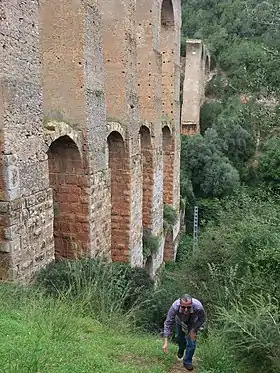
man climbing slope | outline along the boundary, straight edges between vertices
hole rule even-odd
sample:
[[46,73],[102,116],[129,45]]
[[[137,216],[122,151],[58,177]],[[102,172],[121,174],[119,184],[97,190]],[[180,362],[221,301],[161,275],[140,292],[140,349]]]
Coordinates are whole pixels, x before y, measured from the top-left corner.
[[168,354],[168,338],[171,333],[173,322],[176,321],[177,335],[177,339],[179,347],[177,356],[179,360],[183,360],[184,367],[189,371],[193,370],[192,360],[196,346],[196,338],[198,330],[205,323],[205,312],[203,306],[199,300],[192,298],[189,294],[185,294],[174,302],[169,309],[164,325],[164,340],[163,349],[164,353]]

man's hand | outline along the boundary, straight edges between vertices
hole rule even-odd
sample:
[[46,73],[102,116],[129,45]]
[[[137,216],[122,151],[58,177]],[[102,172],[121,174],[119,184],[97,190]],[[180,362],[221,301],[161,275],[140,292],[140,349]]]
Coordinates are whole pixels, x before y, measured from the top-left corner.
[[192,329],[189,333],[189,338],[194,341],[196,340],[196,331],[195,333]]
[[162,347],[164,353],[167,354],[168,354],[168,341],[166,338]]

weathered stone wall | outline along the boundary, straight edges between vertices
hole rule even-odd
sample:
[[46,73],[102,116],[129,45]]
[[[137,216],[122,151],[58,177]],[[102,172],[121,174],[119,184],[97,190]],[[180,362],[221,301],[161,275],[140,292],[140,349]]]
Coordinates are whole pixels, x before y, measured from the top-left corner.
[[[163,196],[179,212],[179,173],[180,127],[179,88],[180,0],[83,0],[52,0],[30,1],[2,0],[0,5],[2,49],[0,71],[0,145],[1,149],[0,206],[0,279],[30,279],[38,269],[56,258],[76,258],[87,256],[103,255],[110,260],[128,261],[134,266],[143,266],[142,240],[143,228],[150,228],[152,233],[159,237],[161,243],[158,252],[147,262],[147,268],[153,276],[162,264],[164,248],[163,217]],[[163,127],[169,128],[171,149],[164,149]],[[174,256],[176,243],[171,244]],[[178,232],[174,230],[174,243]]]
[[[74,236],[78,234],[81,238],[75,244],[80,255],[94,256],[101,253],[107,257],[111,244],[111,226],[109,216],[111,216],[109,178],[106,134],[107,136],[104,88],[103,63],[101,49],[101,17],[97,2],[93,0],[82,1],[63,1],[44,1],[40,4],[41,44],[43,71],[44,115],[45,126],[54,118],[68,123],[68,137],[73,131],[78,134],[80,141],[80,151],[82,166],[80,178],[84,179],[84,189],[81,197],[83,201],[76,211],[83,221],[77,232],[73,225],[68,234],[72,241]],[[54,220],[54,227],[61,217],[57,216]],[[66,241],[64,237],[59,237],[60,241]],[[71,218],[70,210],[68,220]],[[88,235],[86,249],[86,237]],[[88,225],[87,230],[84,225]]]
[[170,130],[168,126],[164,126],[162,131],[163,153],[163,202],[172,206],[173,204],[173,189],[174,175],[173,171],[174,167],[174,139]]
[[52,209],[51,194],[48,183],[48,162],[44,147],[42,96],[40,73],[39,30],[39,21],[38,4],[34,1],[15,1],[5,0],[0,3],[1,25],[0,88],[1,111],[0,125],[2,150],[1,157],[2,168],[1,215],[0,279],[30,278],[36,270],[53,259]]
[[86,0],[84,3],[84,34],[83,38],[84,46],[84,92],[86,100],[86,142],[88,166],[88,170],[90,177],[90,208],[89,212],[90,216],[90,256],[101,255],[111,260],[111,178],[109,166],[109,154],[107,138],[112,128],[106,124],[106,112],[104,88],[104,74],[102,48],[102,33],[103,21],[98,0]]
[[52,119],[64,121],[81,129],[85,122],[84,69],[84,61],[83,42],[84,30],[83,26],[84,18],[84,8],[81,1],[58,0],[40,0],[39,12],[40,14],[40,32],[42,64],[43,92],[43,101],[45,121]]
[[120,134],[116,132],[112,132],[108,138],[109,152],[109,165],[111,172],[111,249],[112,261],[118,261],[129,262],[131,255],[129,248],[130,248],[130,234],[131,218],[130,214],[131,210],[131,177],[129,163],[129,153]]
[[201,40],[186,40],[186,54],[185,73],[183,91],[183,101],[181,121],[181,130],[182,134],[189,135],[199,132],[200,108],[204,101],[205,95],[205,84],[209,78],[210,70],[210,56],[208,51]]
[[93,174],[90,179],[90,217],[90,222],[89,226],[90,230],[90,257],[102,256],[110,261],[111,259],[111,191],[110,189],[111,181],[108,170],[102,170]]
[[166,234],[164,248],[164,261],[167,262],[172,262],[174,259],[174,242],[173,233],[174,232],[170,231]]
[[[126,252],[132,265],[142,265],[142,183],[140,182],[142,175],[140,164],[141,151],[139,140],[139,108],[137,90],[136,71],[137,67],[136,50],[135,20],[136,18],[136,2],[133,0],[116,0],[101,3],[102,25],[102,45],[104,66],[105,84],[105,94],[107,114],[107,121],[118,122],[124,134],[123,138],[128,154],[128,159],[126,181],[128,188],[124,186],[126,194],[124,196],[118,186],[116,191],[112,191],[112,199],[118,193],[118,205],[114,207],[119,210],[119,214],[125,214],[120,210],[125,209],[128,229],[125,233],[130,237],[124,241],[119,235],[119,245],[124,246],[122,250]],[[115,176],[111,171],[111,182],[112,188],[115,183]],[[126,209],[124,199],[128,199]]]
[[[179,165],[180,161],[180,104],[179,99],[180,75],[180,38],[181,14],[180,1],[174,0],[158,0],[153,2],[146,0],[137,3],[137,62],[138,89],[140,108],[140,119],[143,124],[149,127],[151,131],[153,151],[153,168],[152,221],[152,234],[163,238],[163,207],[162,202],[166,195],[169,203],[179,212],[180,187],[179,183],[180,171]],[[158,254],[154,256],[150,265],[154,274],[162,262],[164,245],[160,245]],[[164,151],[163,129],[166,126],[170,128],[172,149]]]

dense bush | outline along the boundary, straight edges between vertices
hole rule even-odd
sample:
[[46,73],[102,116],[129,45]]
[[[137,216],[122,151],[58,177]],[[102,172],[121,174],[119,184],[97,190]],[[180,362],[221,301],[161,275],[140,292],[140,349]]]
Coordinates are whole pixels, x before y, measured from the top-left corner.
[[230,349],[224,336],[218,329],[210,329],[207,335],[206,339],[203,335],[199,335],[198,340],[198,352],[200,360],[199,365],[199,373],[235,373],[239,372],[238,367],[238,362],[233,353]]
[[267,142],[265,146],[263,154],[259,157],[259,169],[261,178],[272,187],[279,192],[280,188],[280,138],[274,138]]
[[201,108],[200,113],[200,133],[203,135],[208,128],[212,127],[213,123],[214,123],[216,118],[220,113],[222,110],[222,103],[218,101],[219,102],[215,101],[213,103],[205,102]]
[[150,230],[151,229],[144,229],[143,232],[143,239],[142,237],[143,245],[143,257],[146,259],[150,256],[157,253],[159,246],[160,242],[158,237],[153,235]]
[[44,289],[49,294],[78,299],[84,304],[85,312],[89,312],[94,314],[96,318],[102,319],[114,314],[122,314],[122,312],[129,312],[136,304],[140,304],[145,299],[147,292],[150,292],[153,287],[153,282],[144,269],[140,268],[131,268],[128,264],[118,263],[107,263],[99,259],[83,259],[85,260],[73,261],[65,260],[51,264],[37,274],[35,283]]
[[238,358],[244,361],[252,367],[252,361],[254,368],[254,372],[263,372],[265,368],[268,372],[279,372],[280,366],[280,315],[279,311],[280,307],[278,300],[268,295],[256,294],[255,296],[248,298],[246,303],[235,302],[230,309],[222,308],[219,310],[217,315],[223,328],[222,331],[229,342],[230,348]]
[[177,222],[179,217],[176,211],[171,205],[165,204],[164,203],[163,210],[163,215],[164,227],[166,231],[173,228]]
[[191,180],[194,193],[198,196],[221,196],[231,194],[239,185],[239,176],[238,172],[230,163],[220,150],[221,143],[214,130],[207,130],[204,137],[200,135],[182,138],[181,167],[181,172]]

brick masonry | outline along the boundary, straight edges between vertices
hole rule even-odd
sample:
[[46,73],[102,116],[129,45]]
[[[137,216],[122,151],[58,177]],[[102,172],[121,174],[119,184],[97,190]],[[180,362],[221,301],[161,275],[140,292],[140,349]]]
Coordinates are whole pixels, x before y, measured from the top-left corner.
[[52,143],[48,151],[49,167],[49,180],[53,193],[54,227],[54,235],[55,255],[56,259],[68,258],[69,259],[76,259],[87,256],[89,244],[89,218],[88,181],[83,168],[79,151],[75,143],[66,136],[62,136]]
[[[27,281],[33,278],[37,270],[56,259],[104,256],[109,260],[130,262],[132,266],[145,266],[153,276],[162,264],[164,255],[163,202],[171,203],[179,214],[180,112],[179,96],[180,74],[180,40],[181,12],[179,0],[41,0],[2,0],[0,6],[1,37],[0,78],[0,144],[1,150],[0,171],[0,279]],[[142,250],[142,233],[147,226],[161,241],[159,252],[144,263]],[[174,256],[178,231],[174,228],[170,246]]]

